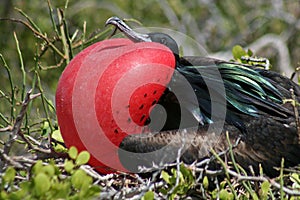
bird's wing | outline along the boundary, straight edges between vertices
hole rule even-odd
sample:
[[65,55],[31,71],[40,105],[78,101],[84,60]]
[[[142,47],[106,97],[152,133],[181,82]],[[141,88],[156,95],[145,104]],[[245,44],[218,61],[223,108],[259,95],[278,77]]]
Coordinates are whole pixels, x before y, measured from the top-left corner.
[[293,81],[289,78],[285,76],[281,75],[276,72],[268,70],[258,69],[256,70],[263,76],[271,83],[276,86],[276,87],[284,97],[284,98],[288,99],[292,98],[290,89],[293,89],[297,101],[300,102],[300,86]]
[[[294,113],[282,105],[284,97],[276,86],[274,81],[270,81],[270,77],[264,77],[260,70],[257,70],[248,66],[202,57],[187,57],[185,61],[181,61],[181,65],[177,69],[191,84],[198,92],[197,96],[199,100],[199,105],[204,112],[210,114],[210,108],[209,104],[211,91],[213,91],[221,97],[223,95],[218,88],[225,87],[225,97],[227,105],[227,110],[238,114],[239,113],[256,117],[259,115],[265,114],[276,117],[286,118]],[[206,80],[210,80],[210,85],[206,84]],[[201,100],[207,103],[202,105]],[[232,116],[228,115],[226,116],[229,118]],[[209,86],[210,92],[208,89]]]
[[208,57],[194,56],[186,56],[182,58],[181,58],[180,62],[184,65],[205,66],[213,65],[226,64],[233,64],[233,65],[237,64],[237,65],[246,67],[257,72],[273,85],[281,94],[284,98],[291,98],[291,94],[290,89],[294,89],[296,97],[297,97],[300,102],[300,86],[294,82],[289,78],[277,72],[272,71],[263,69],[260,67],[251,66],[244,64],[225,61],[213,58]]
[[[213,127],[208,130],[208,126],[203,126],[198,129],[185,129],[161,132],[151,134],[133,135],[128,136],[121,142],[119,153],[120,159],[123,165],[131,170],[136,171],[139,166],[144,166],[148,168],[159,165],[175,162],[178,155],[180,155],[182,161],[189,164],[195,161],[200,161],[210,156],[210,152],[211,148],[219,153],[228,149],[228,144],[225,132],[229,131],[229,139],[231,144],[235,144],[239,137],[240,132],[236,127],[227,124],[223,127],[218,127],[218,124],[213,124],[216,128]],[[264,171],[270,176],[277,175],[278,171],[274,170],[274,167],[279,167],[283,156],[285,159],[285,167],[297,165],[300,161],[299,152],[300,146],[296,129],[294,125],[290,124],[289,125],[281,123],[271,118],[260,117],[248,122],[247,134],[242,136],[240,141],[233,151],[236,161],[244,168],[248,171],[251,164],[256,173],[259,171],[259,164],[262,164]],[[219,135],[217,130],[221,128],[222,131]]]

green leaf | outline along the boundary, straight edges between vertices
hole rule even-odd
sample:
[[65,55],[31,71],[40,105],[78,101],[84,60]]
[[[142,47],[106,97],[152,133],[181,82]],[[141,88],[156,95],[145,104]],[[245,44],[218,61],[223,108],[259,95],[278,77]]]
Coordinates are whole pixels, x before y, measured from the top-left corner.
[[90,186],[87,192],[86,197],[91,197],[98,196],[101,190],[99,186],[97,185],[93,185],[91,186]]
[[67,152],[67,148],[66,148],[62,145],[57,143],[56,145],[53,145],[53,149],[57,152]]
[[220,184],[220,188],[223,189],[225,188],[226,184],[226,180],[222,181]]
[[249,49],[248,48],[247,54],[249,57],[253,56],[253,52]]
[[166,195],[168,192],[168,190],[164,188],[160,188],[159,190],[162,194]]
[[8,183],[12,183],[14,181],[16,173],[16,170],[12,167],[8,167],[6,170],[4,176],[3,174],[3,178],[4,182]]
[[143,197],[142,200],[154,200],[154,195],[153,191],[147,191]]
[[179,174],[177,174],[177,169],[173,168],[171,170],[172,176],[170,176],[169,181],[171,185],[175,185],[177,176],[179,176],[179,178],[182,182],[182,175],[180,171],[179,170]]
[[51,185],[49,177],[46,174],[42,173],[38,173],[34,178],[34,188],[35,194],[39,197],[43,195],[50,189]]
[[43,129],[48,129],[49,127],[49,122],[48,121],[44,121],[42,128]]
[[162,171],[161,173],[161,177],[162,177],[165,182],[166,180],[166,183],[170,184],[170,176],[166,171]]
[[75,162],[76,165],[81,165],[85,164],[89,161],[90,157],[90,155],[87,151],[84,151],[80,152]]
[[60,130],[56,130],[52,133],[51,137],[57,141],[59,142],[52,142],[52,145],[55,151],[58,152],[67,152],[67,148],[62,145],[61,143],[64,143],[64,141],[61,134]]
[[270,185],[269,181],[264,181],[261,185],[261,198],[259,199],[266,199],[268,194],[269,188],[270,190]]
[[24,181],[26,182],[21,182],[19,186],[21,189],[30,189],[31,184],[30,186],[31,183],[29,182]]
[[219,198],[222,200],[227,200],[231,199],[230,195],[227,190],[223,189],[222,189],[219,194]]
[[16,191],[18,192],[14,192],[9,194],[9,198],[7,199],[12,200],[18,200],[24,198],[25,196],[22,191]]
[[237,45],[233,47],[232,52],[234,59],[239,59],[243,56],[247,55],[247,54],[243,48],[239,45]]
[[44,121],[42,128],[42,135],[45,135],[50,133],[51,131],[50,126],[48,121]]
[[194,178],[195,180],[192,170],[188,168],[183,164],[181,164],[180,167],[181,177],[190,185],[194,184]]
[[31,182],[21,182],[19,186],[20,186],[22,192],[26,194],[29,193],[32,185],[31,186]]
[[88,177],[85,173],[85,175],[83,175],[82,183],[80,188],[81,192],[80,190],[80,195],[79,195],[82,199],[88,197],[88,191],[92,183],[92,179],[89,175]]
[[19,199],[23,199],[27,197],[27,199],[29,195],[31,191],[30,192],[31,187],[31,183],[29,182],[21,182],[19,186],[20,187],[17,191],[10,194],[10,199],[15,199],[15,200]]
[[52,138],[59,142],[65,143],[64,142],[64,141],[61,134],[60,130],[57,130],[53,131],[53,132],[51,136]]
[[290,179],[292,182],[296,182],[300,184],[300,174],[294,173],[293,172],[290,178]]
[[43,166],[43,162],[40,160],[39,159],[33,167],[32,170],[33,174],[38,174],[41,170]]
[[50,165],[46,165],[48,166],[44,166],[41,168],[41,172],[42,172],[49,176],[50,177],[54,176],[55,172],[54,166]]
[[68,154],[70,158],[75,160],[77,158],[78,152],[77,148],[73,146],[71,146],[68,152]]
[[64,167],[67,173],[68,171],[69,173],[73,170],[75,165],[74,165],[73,161],[69,160],[66,159],[64,162]]
[[204,176],[203,181],[202,181],[204,189],[207,189],[209,187],[209,183],[208,178],[207,176]]
[[290,176],[290,180],[293,182],[292,187],[298,189],[300,189],[300,174],[294,173]]
[[83,170],[79,169],[80,170],[75,171],[74,175],[73,173],[71,177],[71,182],[74,188],[79,189],[82,187],[83,181],[87,176],[85,172]]
[[69,195],[70,197],[71,189],[71,184],[68,180],[68,182],[57,182],[53,183],[51,189],[53,192],[53,194],[52,198],[55,199],[68,199]]
[[191,169],[190,171],[187,167],[186,168],[184,164],[181,164],[180,167],[180,172],[182,173],[183,177],[188,177],[192,175],[191,173]]
[[19,173],[20,176],[25,177],[26,177],[27,173],[28,172],[24,170],[20,170]]
[[4,191],[0,191],[0,199],[8,199],[8,194],[3,190]]

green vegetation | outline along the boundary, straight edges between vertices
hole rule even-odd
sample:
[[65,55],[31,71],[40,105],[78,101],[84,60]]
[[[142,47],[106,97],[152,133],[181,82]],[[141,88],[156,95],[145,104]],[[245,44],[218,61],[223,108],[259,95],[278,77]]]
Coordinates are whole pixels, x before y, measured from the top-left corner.
[[[0,195],[0,199],[66,199],[87,199],[99,195],[100,187],[96,185],[92,185],[93,182],[92,177],[88,176],[86,172],[80,168],[80,166],[87,163],[90,155],[85,151],[78,154],[76,148],[71,147],[68,153],[72,160],[65,159],[65,164],[62,166],[56,165],[54,160],[51,159],[44,163],[39,159],[32,167],[30,174],[23,170],[17,171],[12,167],[8,167],[2,177],[2,181],[0,185],[1,192]],[[31,176],[26,180],[27,175]]]
[[[281,168],[282,175],[274,180],[266,177],[246,176],[236,172],[243,171],[234,163],[227,163],[221,159],[222,169],[215,171],[205,171],[205,167],[194,165],[188,166],[178,163],[174,166],[159,170],[149,180],[138,175],[124,174],[100,175],[86,165],[90,155],[86,152],[77,153],[76,148],[65,149],[60,135],[55,112],[54,97],[57,82],[63,69],[76,54],[92,43],[108,38],[113,28],[104,28],[105,20],[113,15],[140,20],[146,26],[168,27],[182,32],[195,38],[208,51],[212,53],[221,52],[223,56],[230,55],[227,59],[232,57],[231,50],[233,46],[233,56],[236,61],[266,67],[269,61],[265,59],[248,59],[254,54],[235,44],[245,45],[250,44],[257,49],[256,54],[269,58],[275,70],[285,70],[292,66],[297,67],[299,61],[300,41],[299,35],[300,9],[297,1],[277,1],[276,5],[269,1],[253,1],[249,2],[231,1],[218,1],[214,4],[207,1],[166,1],[144,0],[137,2],[132,0],[100,1],[58,1],[43,0],[39,2],[30,0],[1,0],[0,5],[0,135],[0,199],[86,199],[98,197],[107,198],[135,197],[147,200],[161,198],[177,199],[190,197],[220,199],[300,199],[300,176],[299,169],[285,171]],[[279,51],[273,49],[274,45],[264,44],[267,39],[277,41]],[[226,174],[225,178],[217,178],[219,174]],[[282,64],[286,65],[275,68]]]

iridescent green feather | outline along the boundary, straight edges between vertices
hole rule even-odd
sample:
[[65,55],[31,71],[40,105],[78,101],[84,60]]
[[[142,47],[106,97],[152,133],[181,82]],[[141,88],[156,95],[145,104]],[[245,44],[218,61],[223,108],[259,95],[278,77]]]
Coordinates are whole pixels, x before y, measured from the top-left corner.
[[[273,112],[277,106],[280,109],[282,101],[282,96],[278,90],[266,79],[256,71],[252,68],[246,66],[229,63],[222,63],[220,64],[204,66],[185,66],[178,70],[190,77],[192,80],[192,82],[197,84],[197,80],[198,78],[200,87],[202,86],[203,80],[210,80],[216,82],[220,84],[223,83],[226,91],[226,97],[227,103],[235,108],[241,112],[253,116],[258,116],[259,112],[256,106],[258,105],[263,106]],[[217,79],[217,76],[212,72],[217,69],[218,70],[222,78],[221,80]],[[200,81],[199,74],[202,76]]]

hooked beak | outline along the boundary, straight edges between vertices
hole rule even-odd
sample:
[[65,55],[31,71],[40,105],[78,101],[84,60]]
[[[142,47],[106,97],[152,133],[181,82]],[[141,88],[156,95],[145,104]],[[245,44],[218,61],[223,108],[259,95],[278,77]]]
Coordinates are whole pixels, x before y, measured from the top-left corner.
[[134,42],[152,42],[151,38],[148,36],[150,35],[138,33],[134,31],[122,20],[117,17],[110,17],[106,22],[105,26],[109,25],[109,24],[114,26],[127,36],[128,38]]

